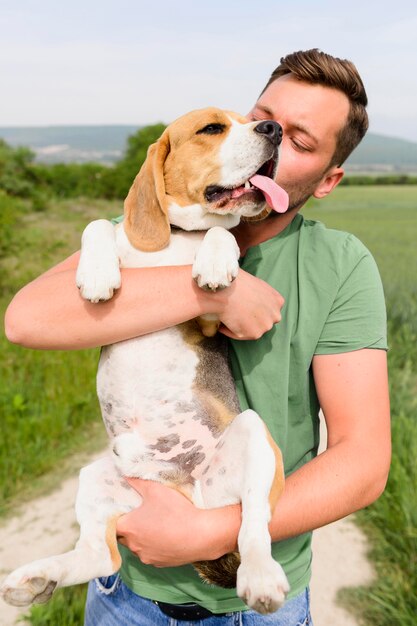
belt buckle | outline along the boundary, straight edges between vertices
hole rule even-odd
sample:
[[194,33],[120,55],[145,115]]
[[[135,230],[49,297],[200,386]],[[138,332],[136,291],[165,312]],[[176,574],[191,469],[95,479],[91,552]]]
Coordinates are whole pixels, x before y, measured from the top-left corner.
[[220,614],[215,614],[203,607],[195,603],[180,604],[178,605],[153,600],[153,603],[166,615],[176,620],[189,621],[203,620],[209,617],[218,616]]

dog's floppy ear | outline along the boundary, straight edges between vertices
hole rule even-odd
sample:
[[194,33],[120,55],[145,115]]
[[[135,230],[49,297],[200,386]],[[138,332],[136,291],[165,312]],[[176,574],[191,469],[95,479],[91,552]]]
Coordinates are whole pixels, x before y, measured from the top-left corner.
[[131,187],[124,204],[124,227],[129,240],[134,247],[147,252],[160,250],[168,245],[170,236],[170,226],[168,216],[168,198],[166,197],[163,171],[165,161],[170,149],[169,136],[165,130],[160,139],[149,147],[146,159]]

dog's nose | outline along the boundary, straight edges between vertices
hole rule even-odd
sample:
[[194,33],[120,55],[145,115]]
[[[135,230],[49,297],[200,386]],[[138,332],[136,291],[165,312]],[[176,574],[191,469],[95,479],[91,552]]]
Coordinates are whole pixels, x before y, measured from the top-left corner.
[[272,120],[266,120],[257,124],[254,129],[258,133],[266,135],[275,145],[279,145],[281,143],[283,134],[282,128],[279,123]]

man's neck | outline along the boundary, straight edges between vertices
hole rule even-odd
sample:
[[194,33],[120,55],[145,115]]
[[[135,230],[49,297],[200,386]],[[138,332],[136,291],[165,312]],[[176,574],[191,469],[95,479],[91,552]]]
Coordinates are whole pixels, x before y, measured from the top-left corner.
[[245,222],[241,221],[232,231],[238,243],[241,252],[241,256],[244,256],[249,248],[271,239],[284,230],[293,220],[297,214],[299,210],[292,210],[284,214],[278,215],[274,215],[258,222]]

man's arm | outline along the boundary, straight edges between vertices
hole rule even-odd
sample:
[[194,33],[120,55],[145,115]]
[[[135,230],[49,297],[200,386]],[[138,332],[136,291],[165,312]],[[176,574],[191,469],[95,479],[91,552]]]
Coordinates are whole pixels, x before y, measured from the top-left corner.
[[[390,462],[390,422],[386,354],[383,350],[366,349],[337,355],[321,355],[313,358],[313,371],[319,400],[325,416],[328,432],[328,449],[287,478],[284,492],[276,508],[270,524],[271,537],[275,541],[290,538],[330,523],[368,505],[380,496],[386,484]],[[122,541],[146,563],[162,566],[176,565],[203,559],[213,559],[236,548],[240,517],[240,504],[207,511],[196,510],[184,497],[163,486],[132,480],[144,497],[144,506],[119,519],[118,530]],[[177,523],[172,523],[172,516],[162,514],[167,506],[174,512]],[[169,529],[165,528],[165,519],[170,519]]]
[[286,492],[277,507],[272,526],[273,535],[280,539],[314,529],[341,518],[372,503],[382,494],[387,480],[391,458],[390,417],[386,352],[382,350],[365,349],[347,353],[315,356],[313,360],[313,371],[318,398],[325,417],[328,434],[327,450],[288,478]]
[[259,337],[281,319],[280,312],[284,302],[280,294],[266,283],[241,270],[231,287],[213,294],[201,290],[191,278],[191,266],[122,269],[122,286],[108,302],[92,304],[82,299],[75,285],[75,275],[80,253],[76,253],[21,289],[11,302],[6,313],[5,324],[6,335],[10,341],[30,348],[45,349],[76,349],[102,346],[170,327],[206,313],[217,313],[224,325],[222,329],[228,336],[244,339],[255,339]]

